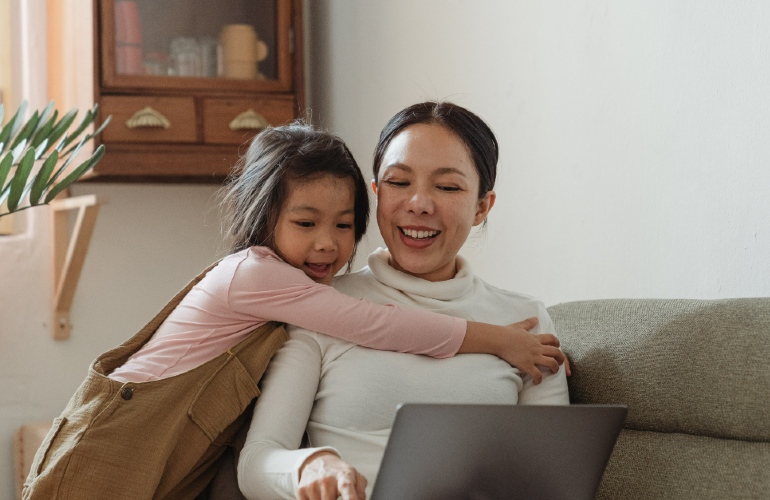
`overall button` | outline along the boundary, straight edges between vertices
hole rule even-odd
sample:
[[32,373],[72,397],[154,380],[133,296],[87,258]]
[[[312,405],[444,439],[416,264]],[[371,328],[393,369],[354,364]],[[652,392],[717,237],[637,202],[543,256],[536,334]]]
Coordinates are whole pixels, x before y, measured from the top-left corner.
[[124,387],[121,391],[121,396],[124,400],[128,400],[132,399],[133,393],[133,389],[130,387]]

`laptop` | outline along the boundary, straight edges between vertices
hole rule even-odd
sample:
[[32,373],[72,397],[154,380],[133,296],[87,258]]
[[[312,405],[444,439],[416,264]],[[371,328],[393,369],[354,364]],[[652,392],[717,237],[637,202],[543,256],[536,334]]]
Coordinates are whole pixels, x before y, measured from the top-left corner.
[[627,407],[620,405],[525,406],[511,405],[405,404],[398,409],[372,494],[372,500],[528,500],[593,499],[615,443],[626,417]]

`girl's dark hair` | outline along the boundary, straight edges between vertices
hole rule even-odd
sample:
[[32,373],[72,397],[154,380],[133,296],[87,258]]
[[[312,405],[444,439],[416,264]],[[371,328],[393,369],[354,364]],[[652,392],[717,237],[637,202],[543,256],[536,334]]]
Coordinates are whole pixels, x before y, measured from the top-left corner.
[[224,234],[231,253],[256,245],[267,246],[274,250],[274,230],[283,204],[288,195],[288,181],[312,180],[327,175],[352,179],[354,183],[354,228],[356,247],[365,233],[369,218],[369,205],[367,185],[353,156],[345,144],[339,137],[319,130],[300,121],[288,125],[265,129],[254,138],[245,156],[241,158],[225,185],[222,202]]
[[499,149],[497,140],[490,128],[480,117],[468,110],[458,105],[446,101],[442,102],[429,101],[412,105],[402,110],[392,117],[382,130],[374,155],[373,166],[375,183],[378,181],[378,174],[384,154],[392,140],[400,132],[407,127],[416,124],[438,124],[444,126],[456,134],[466,145],[480,178],[479,199],[483,198],[486,194],[494,188],[496,178]]

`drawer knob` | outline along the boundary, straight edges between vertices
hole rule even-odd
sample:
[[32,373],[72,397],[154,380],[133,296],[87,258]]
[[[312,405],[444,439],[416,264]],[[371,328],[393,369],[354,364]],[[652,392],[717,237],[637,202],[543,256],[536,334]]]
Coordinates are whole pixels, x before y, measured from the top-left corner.
[[266,128],[270,126],[270,124],[263,116],[252,109],[250,109],[241,113],[232,120],[229,124],[229,128],[234,131],[243,130],[257,130]]
[[158,111],[148,106],[138,111],[130,118],[125,123],[129,129],[140,128],[159,128],[168,129],[171,125],[170,121]]

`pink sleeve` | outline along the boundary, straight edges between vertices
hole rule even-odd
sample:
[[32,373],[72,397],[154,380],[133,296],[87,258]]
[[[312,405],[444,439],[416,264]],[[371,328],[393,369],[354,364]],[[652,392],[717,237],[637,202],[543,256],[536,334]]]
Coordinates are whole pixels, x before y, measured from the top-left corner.
[[331,336],[373,349],[428,355],[435,358],[451,357],[457,353],[465,337],[468,322],[464,319],[417,309],[413,309],[392,305],[381,305],[350,297],[329,286],[316,283],[299,270],[277,259],[257,258],[256,262],[242,262],[233,277],[228,298],[230,308],[236,312],[270,320],[287,323]]

